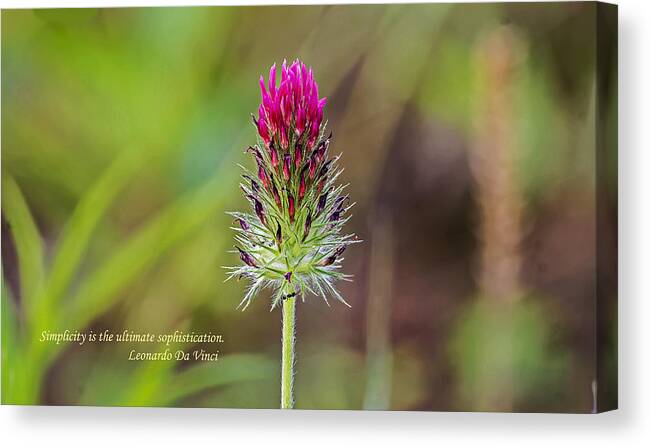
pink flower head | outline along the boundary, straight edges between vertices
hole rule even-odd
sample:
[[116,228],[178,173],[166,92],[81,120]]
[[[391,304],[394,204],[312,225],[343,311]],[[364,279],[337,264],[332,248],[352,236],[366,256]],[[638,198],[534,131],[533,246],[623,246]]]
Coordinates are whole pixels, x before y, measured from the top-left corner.
[[290,152],[290,146],[302,143],[302,147],[306,150],[311,148],[319,138],[326,98],[319,98],[318,91],[318,85],[314,79],[312,69],[308,69],[303,62],[296,60],[288,67],[284,61],[281,68],[280,84],[276,85],[276,64],[271,67],[268,81],[266,86],[264,76],[260,76],[261,103],[258,111],[257,128],[259,134],[267,147],[275,141],[282,152]]

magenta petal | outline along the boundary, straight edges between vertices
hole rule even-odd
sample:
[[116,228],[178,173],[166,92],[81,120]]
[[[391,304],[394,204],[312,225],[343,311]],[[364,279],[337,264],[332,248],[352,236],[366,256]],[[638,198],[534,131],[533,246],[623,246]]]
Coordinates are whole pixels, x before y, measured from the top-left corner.
[[286,132],[284,127],[281,127],[281,143],[282,147],[286,149],[288,145],[288,141]]
[[290,154],[286,154],[284,155],[283,168],[283,175],[285,180],[289,180],[290,176],[290,171],[291,167],[290,166],[291,162],[291,158]]
[[263,99],[268,96],[268,94],[266,90],[263,76],[261,74],[259,81],[261,92],[262,97]]
[[274,99],[276,94],[276,64],[274,63],[271,68],[270,70],[269,77],[269,90],[271,98]]
[[316,122],[318,121],[313,121],[312,123],[311,130],[310,141],[314,142],[318,136],[319,132],[320,123]]
[[308,74],[307,69],[304,63],[301,63],[301,76],[304,81],[304,83],[307,78]]
[[275,148],[272,144],[270,148],[271,154],[271,163],[274,168],[276,168],[278,165],[278,156],[276,148]]
[[285,114],[285,97],[280,95],[279,95],[279,109],[281,113],[283,120],[284,122]]
[[267,145],[268,145],[270,141],[270,137],[268,128],[265,119],[262,119],[258,120],[258,132],[260,136]]
[[305,124],[305,113],[303,108],[299,107],[297,114],[295,129],[298,136],[300,136],[303,132]]
[[298,143],[295,147],[294,154],[294,163],[296,170],[300,167],[302,160],[302,149],[301,147]]

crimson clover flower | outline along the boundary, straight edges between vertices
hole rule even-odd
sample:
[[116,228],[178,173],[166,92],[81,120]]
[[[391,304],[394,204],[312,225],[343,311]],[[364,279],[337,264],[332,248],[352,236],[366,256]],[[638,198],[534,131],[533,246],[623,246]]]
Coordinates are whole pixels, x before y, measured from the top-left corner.
[[340,272],[343,252],[348,245],[358,242],[354,234],[341,235],[342,227],[350,217],[345,214],[353,206],[344,190],[347,185],[337,185],[337,180],[343,169],[336,167],[340,156],[328,157],[332,134],[327,135],[324,119],[325,98],[319,98],[319,90],[312,71],[302,62],[296,59],[289,67],[283,61],[278,85],[275,63],[270,69],[268,83],[260,76],[261,102],[253,121],[258,133],[258,143],[246,150],[253,157],[254,169],[244,167],[243,182],[239,185],[251,207],[251,212],[236,212],[230,213],[236,220],[236,248],[243,265],[229,267],[229,278],[247,278],[251,284],[240,305],[246,308],[259,292],[266,288],[273,289],[272,309],[284,300],[299,296],[304,300],[307,293],[320,296],[328,303],[327,297],[331,296],[348,305],[335,286],[337,280],[347,280],[351,277]]

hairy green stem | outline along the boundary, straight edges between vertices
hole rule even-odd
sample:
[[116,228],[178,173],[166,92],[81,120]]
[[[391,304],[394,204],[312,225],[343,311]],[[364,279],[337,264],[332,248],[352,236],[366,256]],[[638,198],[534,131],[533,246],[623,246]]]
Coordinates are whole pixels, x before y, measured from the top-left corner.
[[291,409],[294,405],[293,386],[295,353],[294,355],[295,343],[295,325],[296,297],[283,299],[282,320],[282,359],[281,382],[281,409]]

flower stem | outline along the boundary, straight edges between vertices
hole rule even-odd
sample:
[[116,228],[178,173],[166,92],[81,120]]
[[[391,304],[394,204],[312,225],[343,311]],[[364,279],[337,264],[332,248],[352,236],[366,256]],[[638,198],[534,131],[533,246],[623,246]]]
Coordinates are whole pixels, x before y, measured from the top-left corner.
[[281,382],[281,409],[291,409],[294,405],[293,389],[295,349],[295,321],[296,301],[295,297],[283,299],[282,324],[282,359]]

